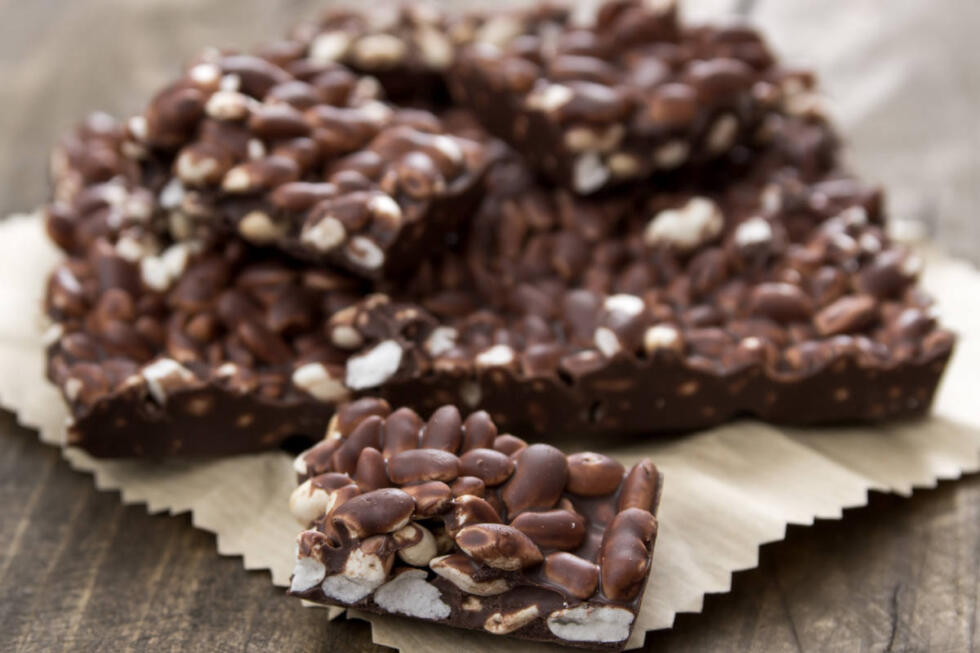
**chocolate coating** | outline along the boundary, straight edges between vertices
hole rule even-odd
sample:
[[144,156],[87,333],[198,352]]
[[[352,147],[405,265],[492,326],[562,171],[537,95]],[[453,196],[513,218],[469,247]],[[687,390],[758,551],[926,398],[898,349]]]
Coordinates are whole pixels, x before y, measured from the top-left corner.
[[[812,76],[781,70],[749,29],[682,28],[672,15],[625,1],[608,3],[592,28],[571,29],[563,12],[499,13],[463,18],[457,44],[484,43],[472,52],[502,52],[500,75],[518,93],[533,94],[541,78],[565,87],[537,100],[562,103],[577,124],[584,115],[602,119],[602,134],[569,130],[570,145],[641,144],[639,136],[615,128],[627,109],[621,90],[643,87],[651,120],[672,126],[699,122],[699,113],[753,88],[748,111],[763,110],[760,125],[708,161],[587,198],[542,184],[525,162],[486,136],[472,115],[386,105],[353,66],[361,37],[382,50],[421,53],[403,39],[449,18],[398,13],[387,24],[341,13],[253,55],[209,53],[154,98],[142,115],[125,124],[93,117],[64,139],[54,157],[55,200],[48,208],[48,232],[70,256],[50,277],[45,307],[53,322],[47,375],[60,387],[73,416],[69,440],[99,456],[221,455],[273,448],[292,435],[319,437],[336,405],[361,396],[382,397],[427,413],[447,403],[486,414],[427,434],[431,448],[491,448],[499,434],[486,423],[541,438],[629,436],[702,428],[742,415],[797,425],[919,416],[927,410],[954,342],[916,286],[917,258],[885,236],[881,195],[840,169],[833,129],[803,105],[813,89]],[[420,255],[397,251],[414,205],[427,216],[458,182],[483,199],[478,212],[452,203],[453,228],[419,217],[438,241]],[[331,258],[308,257],[288,244],[308,226],[315,242],[330,244],[341,233],[360,261],[377,262],[377,252],[414,273],[376,276]],[[406,421],[388,442],[384,457],[412,442],[416,426]],[[351,27],[344,44],[327,37],[338,24]],[[290,227],[272,240],[264,239],[287,213]],[[556,35],[555,52],[545,52],[545,33]],[[233,222],[241,239],[218,227]],[[358,461],[343,454],[351,473]]]
[[463,48],[449,74],[449,84],[455,100],[471,109],[489,129],[515,147],[532,166],[555,182],[582,195],[711,162],[748,140],[774,115],[793,115],[817,125],[825,122],[817,104],[812,77],[779,67],[759,34],[743,27],[688,27],[678,24],[675,4],[651,5],[636,0],[610,3],[594,24],[529,25],[521,38],[492,47],[480,42]]
[[[446,502],[450,488],[438,480],[417,484],[415,476],[402,474],[403,461],[411,456],[414,469],[433,454],[449,458],[460,452],[459,444],[448,451],[420,448],[401,451],[387,460],[390,480],[396,487],[351,495],[350,484],[314,447],[297,458],[301,484],[290,503],[296,516],[309,528],[299,535],[299,557],[290,593],[309,600],[381,613],[392,613],[500,634],[602,649],[622,648],[642,599],[656,532],[656,511],[663,479],[650,461],[641,462],[628,472],[619,464],[616,486],[609,488],[615,461],[593,454],[567,456],[550,445],[532,444],[518,452],[510,482],[485,489],[486,499],[467,494]],[[468,464],[476,460],[509,462],[510,441],[498,438],[505,451],[476,448],[462,454],[457,478],[443,478],[454,485],[466,476]],[[585,620],[597,610],[611,611],[623,624],[608,633],[598,620],[586,635],[561,627],[569,620]],[[566,470],[583,462],[603,464],[594,491],[583,487],[590,482],[581,472],[571,481]],[[333,427],[323,442],[340,442],[340,450],[368,421],[357,426]],[[311,484],[324,491],[321,513],[310,519]],[[423,426],[422,432],[444,422],[451,411],[438,409]],[[367,419],[405,420],[406,408],[385,417],[373,416]],[[396,590],[406,592],[402,601],[391,598]],[[576,486],[575,493],[566,487],[566,481]],[[498,512],[490,503],[507,507]],[[406,496],[415,499],[414,512]],[[484,471],[487,465],[472,465]]]

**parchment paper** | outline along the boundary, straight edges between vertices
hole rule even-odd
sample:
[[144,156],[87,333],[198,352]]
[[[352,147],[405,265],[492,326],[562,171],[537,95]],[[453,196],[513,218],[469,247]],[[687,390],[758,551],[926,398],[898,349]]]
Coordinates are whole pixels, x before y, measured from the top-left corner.
[[[971,309],[980,293],[980,274],[967,264],[932,255],[924,282],[939,299],[944,321],[962,335],[931,418],[871,428],[787,429],[747,420],[684,438],[605,451],[626,463],[648,455],[663,471],[666,479],[653,570],[630,646],[640,646],[646,630],[670,627],[677,612],[700,612],[705,593],[728,591],[732,572],[756,566],[759,545],[783,538],[787,524],[812,524],[815,518],[839,518],[845,508],[865,505],[869,489],[905,494],[980,468],[980,406],[973,395],[980,357],[980,314]],[[98,488],[119,490],[125,503],[145,503],[150,512],[191,513],[194,526],[216,533],[218,553],[243,556],[245,569],[269,569],[275,585],[288,585],[298,527],[286,509],[295,481],[288,454],[275,452],[209,461],[153,463],[97,460],[72,447],[63,451],[73,468],[93,473]],[[43,379],[42,320],[39,309],[47,270],[60,258],[58,252],[47,242],[37,216],[17,216],[0,225],[0,405],[16,412],[21,423],[38,430],[43,441],[57,445],[64,443],[66,412],[57,390]],[[396,618],[355,614],[372,622],[375,642],[408,651],[455,652],[462,645],[488,651],[548,650],[555,647],[529,644]]]
[[[980,403],[975,399],[980,361],[980,273],[965,263],[931,254],[923,282],[940,301],[943,322],[959,332],[960,341],[930,419],[874,428],[786,429],[745,421],[676,440],[607,451],[625,462],[649,455],[666,475],[653,571],[631,646],[640,646],[646,630],[670,627],[677,612],[700,612],[705,593],[729,591],[732,572],[756,566],[759,545],[783,538],[787,524],[811,524],[817,518],[839,518],[845,508],[862,506],[870,489],[903,494],[980,469]],[[949,243],[960,233],[961,252],[976,244],[976,212],[980,190],[976,152],[980,146],[980,119],[965,81],[976,76],[971,30],[980,16],[980,6],[955,0],[827,0],[821,3],[788,3],[779,1],[691,0],[688,13],[702,19],[753,4],[753,16],[781,52],[801,64],[817,66],[829,91],[832,112],[853,142],[857,169],[889,185],[893,215],[932,224]],[[62,450],[73,468],[92,473],[98,488],[119,490],[125,503],[145,503],[149,512],[191,513],[194,526],[216,533],[219,553],[242,556],[247,569],[269,569],[276,585],[288,584],[297,527],[285,506],[295,480],[286,454],[270,453],[206,462],[149,463],[95,460],[75,448]],[[43,380],[40,305],[45,275],[60,255],[45,241],[38,218],[20,215],[0,223],[0,405],[17,413],[22,424],[37,429],[43,442],[62,444],[66,411],[56,390]],[[555,649],[394,618],[358,615],[372,622],[374,642],[408,651],[542,651]],[[948,217],[936,227],[936,212]]]

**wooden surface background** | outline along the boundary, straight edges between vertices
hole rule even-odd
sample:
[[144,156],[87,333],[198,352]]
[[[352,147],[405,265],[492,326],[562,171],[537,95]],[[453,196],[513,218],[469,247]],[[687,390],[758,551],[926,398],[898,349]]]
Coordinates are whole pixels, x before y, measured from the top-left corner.
[[[367,625],[356,621],[327,624],[321,611],[303,609],[272,586],[266,573],[243,571],[240,559],[217,556],[213,537],[192,527],[188,516],[149,516],[142,506],[121,507],[118,494],[96,492],[90,477],[72,472],[54,449],[39,445],[34,434],[18,427],[11,416],[0,412],[0,649],[13,651],[84,650],[125,651],[374,651]],[[735,575],[732,593],[708,597],[703,614],[681,616],[675,629],[648,636],[647,649],[662,651],[971,651],[980,649],[980,476],[904,498],[874,495],[868,507],[848,512],[843,520],[791,528],[785,541],[762,548],[759,568]],[[122,116],[139,110],[151,91],[175,72],[175,61],[188,58],[201,45],[247,45],[282,30],[323,3],[309,0],[0,0],[0,211],[28,210],[45,199],[45,159],[56,136],[82,114],[98,108]]]

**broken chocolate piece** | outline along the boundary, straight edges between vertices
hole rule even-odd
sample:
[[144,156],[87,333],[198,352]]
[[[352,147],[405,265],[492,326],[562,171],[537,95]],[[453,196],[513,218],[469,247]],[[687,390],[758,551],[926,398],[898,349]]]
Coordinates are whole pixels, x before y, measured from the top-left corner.
[[[488,143],[450,133],[437,116],[420,109],[396,108],[379,100],[365,81],[339,64],[319,64],[315,70],[285,69],[266,59],[243,55],[208,55],[188,69],[182,78],[157,95],[143,114],[122,125],[100,114],[64,137],[51,158],[56,200],[47,208],[49,233],[68,253],[79,254],[97,238],[110,238],[126,258],[140,261],[160,255],[168,243],[227,238],[227,229],[256,246],[276,246],[302,260],[336,266],[370,279],[400,275],[443,247],[479,203],[483,176],[493,157]],[[168,274],[165,265],[150,261],[160,285]]]
[[[661,496],[662,475],[647,459],[626,470],[620,463],[596,453],[566,455],[548,444],[532,444],[515,450],[506,439],[483,448],[485,433],[497,430],[486,412],[472,413],[464,422],[454,406],[438,408],[424,425],[416,413],[403,408],[392,413],[386,403],[373,399],[341,407],[324,440],[295,460],[300,483],[290,499],[290,510],[307,529],[298,536],[298,555],[289,593],[312,601],[384,614],[401,615],[495,634],[603,650],[621,650],[628,639],[643,596],[657,532],[656,510]],[[452,493],[449,486],[472,472],[483,480],[481,495]],[[370,422],[384,436],[368,445],[360,434]],[[365,476],[360,460],[374,460],[378,471]],[[342,460],[357,457],[357,471],[346,471]],[[406,424],[416,427],[410,440],[403,437]],[[431,448],[433,431],[443,447]],[[379,452],[398,450],[388,457]]]
[[502,47],[520,35],[567,23],[570,12],[565,8],[546,4],[521,10],[481,12],[447,12],[423,1],[400,5],[384,4],[354,9],[331,8],[315,23],[302,24],[292,31],[291,39],[271,45],[268,49],[297,66],[312,67],[339,62],[362,74],[370,75],[379,81],[389,99],[395,103],[435,107],[447,106],[450,102],[444,76],[454,62],[459,46],[478,42]]
[[[785,155],[792,130],[755,156],[736,176],[700,177],[673,190],[588,199],[537,185],[523,166],[495,166],[484,206],[473,222],[464,250],[420,263],[418,273],[400,284],[370,287],[360,280],[235,243],[177,242],[155,256],[131,259],[125,241],[100,237],[54,272],[48,285],[47,312],[61,329],[49,348],[48,374],[61,388],[73,411],[72,442],[102,456],[214,455],[271,448],[291,435],[321,434],[336,403],[369,393],[426,413],[445,403],[488,410],[499,426],[545,439],[557,434],[632,435],[701,428],[745,414],[780,423],[809,424],[915,416],[926,412],[953,345],[953,336],[938,326],[929,301],[916,287],[919,259],[884,234],[880,194],[836,170],[808,173]],[[142,370],[165,360],[163,381]]]
[[544,30],[532,22],[521,36],[503,44],[475,43],[462,49],[450,73],[450,88],[457,102],[473,110],[486,127],[513,146],[535,169],[565,187],[584,195],[615,186],[706,164],[749,141],[783,115],[799,116],[817,124],[824,123],[811,75],[779,68],[759,34],[746,27],[689,27],[678,24],[675,2],[646,3],[639,0],[619,0],[605,3],[593,21],[585,23],[548,24]]
[[[446,403],[487,410],[501,427],[545,439],[559,434],[636,436],[711,426],[743,414],[796,425],[918,416],[927,410],[954,343],[915,284],[919,259],[884,235],[881,195],[840,170],[832,128],[811,112],[771,106],[753,133],[707,162],[647,186],[631,185],[590,197],[543,185],[515,154],[498,162],[499,144],[485,138],[472,116],[393,107],[377,99],[378,85],[332,61],[309,62],[315,30],[253,56],[209,51],[126,126],[96,115],[63,141],[52,159],[56,196],[48,211],[48,231],[70,256],[50,277],[45,309],[53,322],[47,371],[72,409],[71,442],[99,456],[220,455],[273,448],[292,435],[319,436],[337,403],[368,394],[427,413]],[[639,9],[626,0],[603,5],[596,28],[572,29],[561,16],[514,22],[487,13],[461,42],[494,42],[501,52],[558,41],[586,52],[606,32],[624,43],[647,42],[660,57],[685,44],[746,62],[775,75],[756,35],[740,29],[673,28],[672,10]],[[590,56],[569,55],[560,61],[562,74],[603,76]],[[475,215],[450,198],[455,181],[485,198]],[[470,470],[458,489],[477,497],[486,479]],[[445,232],[438,207],[466,230]],[[784,89],[795,93],[812,85],[805,74]],[[412,274],[390,276],[388,265],[412,267]],[[428,436],[441,447],[453,445],[436,431]],[[495,161],[485,176],[480,152]],[[329,250],[322,259],[308,254],[321,245]],[[233,223],[240,239],[219,227]],[[436,240],[411,254],[430,235]]]

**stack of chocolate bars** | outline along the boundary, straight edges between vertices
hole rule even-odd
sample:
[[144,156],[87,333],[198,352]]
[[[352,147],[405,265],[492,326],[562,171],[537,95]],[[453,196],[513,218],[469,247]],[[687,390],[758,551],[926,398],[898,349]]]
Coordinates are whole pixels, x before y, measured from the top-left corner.
[[251,53],[205,50],[138,115],[124,122],[95,114],[62,139],[52,158],[53,199],[45,211],[49,235],[68,256],[48,280],[48,374],[71,408],[70,443],[101,457],[227,455],[275,448],[294,436],[325,440],[298,459],[300,481],[292,508],[304,525],[292,592],[313,600],[411,616],[512,636],[617,650],[625,644],[642,594],[655,534],[661,476],[649,461],[628,470],[601,454],[563,454],[552,446],[567,438],[649,438],[713,425],[743,415],[797,425],[919,416],[927,410],[954,343],[916,283],[921,261],[886,235],[882,195],[846,171],[811,73],[781,66],[755,31],[742,26],[712,27],[683,25],[672,1],[609,0],[590,17],[558,5],[451,15],[415,4],[356,12],[336,10]]

